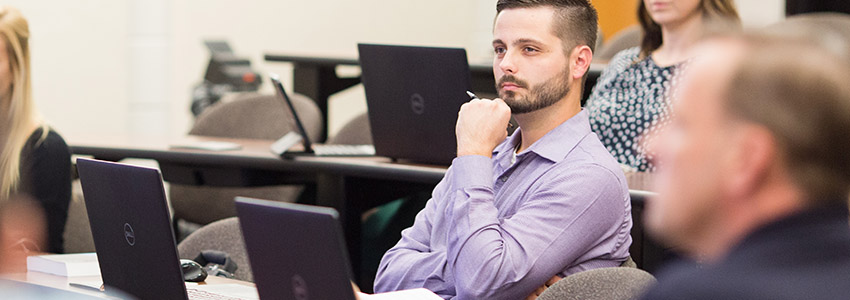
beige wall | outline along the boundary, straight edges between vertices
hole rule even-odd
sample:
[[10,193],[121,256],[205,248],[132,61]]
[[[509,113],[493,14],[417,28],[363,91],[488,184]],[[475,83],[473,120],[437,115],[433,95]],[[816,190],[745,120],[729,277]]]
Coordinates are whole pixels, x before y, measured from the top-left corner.
[[126,117],[126,81],[128,70],[126,62],[127,33],[124,14],[126,3],[122,1],[56,1],[34,0],[10,0],[2,2],[18,7],[30,20],[33,88],[37,105],[45,117],[61,131],[102,132],[116,133],[124,131],[124,121]]
[[[208,56],[201,42],[205,38],[223,38],[229,40],[237,53],[252,59],[255,68],[262,73],[277,72],[290,82],[291,68],[288,64],[263,62],[262,55],[267,52],[356,57],[356,42],[365,42],[467,47],[471,60],[489,60],[491,27],[494,14],[494,0],[445,0],[423,1],[375,0],[350,1],[338,0],[312,1],[256,0],[7,0],[3,3],[18,6],[31,21],[34,91],[38,107],[53,125],[65,132],[108,133],[136,132],[177,135],[187,132],[192,120],[189,110],[191,88],[201,80]],[[355,87],[332,98],[330,115],[332,132],[353,116],[366,110],[362,88]],[[784,0],[738,0],[746,24],[765,24],[781,19]],[[139,128],[139,122],[151,122],[151,128]],[[271,92],[265,82],[262,90]],[[357,75],[358,69],[346,70]]]
[[785,9],[785,0],[735,0],[736,4],[738,8],[745,27],[750,28],[758,28],[778,21],[784,19]]
[[[262,55],[266,52],[278,52],[305,55],[325,55],[356,58],[356,43],[361,42],[386,43],[469,47],[475,24],[475,17],[469,17],[469,12],[473,10],[471,1],[444,0],[430,1],[367,0],[361,1],[243,1],[219,0],[183,0],[175,4],[175,15],[179,16],[175,21],[175,58],[182,67],[175,70],[175,85],[179,87],[174,96],[188,95],[187,88],[198,81],[203,71],[207,60],[206,51],[201,44],[201,39],[208,37],[224,37],[232,43],[237,53],[251,57],[257,69],[265,75],[269,70],[284,76],[284,82],[290,82],[291,69],[288,64],[263,62]],[[330,124],[332,133],[352,117],[365,111],[365,98],[361,85],[331,97]],[[187,104],[175,102],[173,110],[177,120]],[[270,85],[264,84],[263,90],[271,93]],[[357,75],[358,70],[349,70]]]

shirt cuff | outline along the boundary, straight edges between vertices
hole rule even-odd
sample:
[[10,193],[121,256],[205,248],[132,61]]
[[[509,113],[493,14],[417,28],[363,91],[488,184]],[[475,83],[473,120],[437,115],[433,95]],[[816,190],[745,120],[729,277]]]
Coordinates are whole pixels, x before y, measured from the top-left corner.
[[491,158],[479,155],[467,155],[458,157],[453,160],[451,168],[453,173],[454,183],[453,189],[464,189],[472,187],[492,187],[494,183],[493,176],[493,168]]

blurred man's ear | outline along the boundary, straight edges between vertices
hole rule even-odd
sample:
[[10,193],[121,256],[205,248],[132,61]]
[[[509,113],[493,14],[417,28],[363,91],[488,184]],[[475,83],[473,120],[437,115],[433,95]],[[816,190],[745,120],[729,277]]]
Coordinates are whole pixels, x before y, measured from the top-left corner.
[[729,170],[729,191],[735,199],[747,198],[769,179],[777,166],[777,143],[772,133],[762,126],[746,124],[738,126],[737,133],[730,144],[733,149],[729,149],[732,169]]
[[32,200],[13,197],[0,208],[0,273],[26,272],[26,257],[43,251],[45,243],[46,223],[43,212],[39,205]]

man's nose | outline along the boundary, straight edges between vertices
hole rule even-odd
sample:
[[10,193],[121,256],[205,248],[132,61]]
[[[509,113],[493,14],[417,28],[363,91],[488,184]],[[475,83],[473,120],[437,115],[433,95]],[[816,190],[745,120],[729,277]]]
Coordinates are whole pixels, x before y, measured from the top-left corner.
[[509,74],[514,75],[517,71],[517,67],[516,67],[514,54],[510,51],[507,51],[499,63],[499,67],[505,74]]

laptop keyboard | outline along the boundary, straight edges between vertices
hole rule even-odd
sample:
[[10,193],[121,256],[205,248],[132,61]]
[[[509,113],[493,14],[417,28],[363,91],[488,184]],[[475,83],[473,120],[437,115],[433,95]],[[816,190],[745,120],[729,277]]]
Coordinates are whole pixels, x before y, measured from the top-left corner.
[[210,292],[191,288],[187,288],[187,292],[189,300],[243,300],[242,298],[238,298]]
[[313,150],[316,156],[370,156],[375,155],[375,150],[374,146],[370,145],[345,145],[326,144],[322,145],[314,145]]

